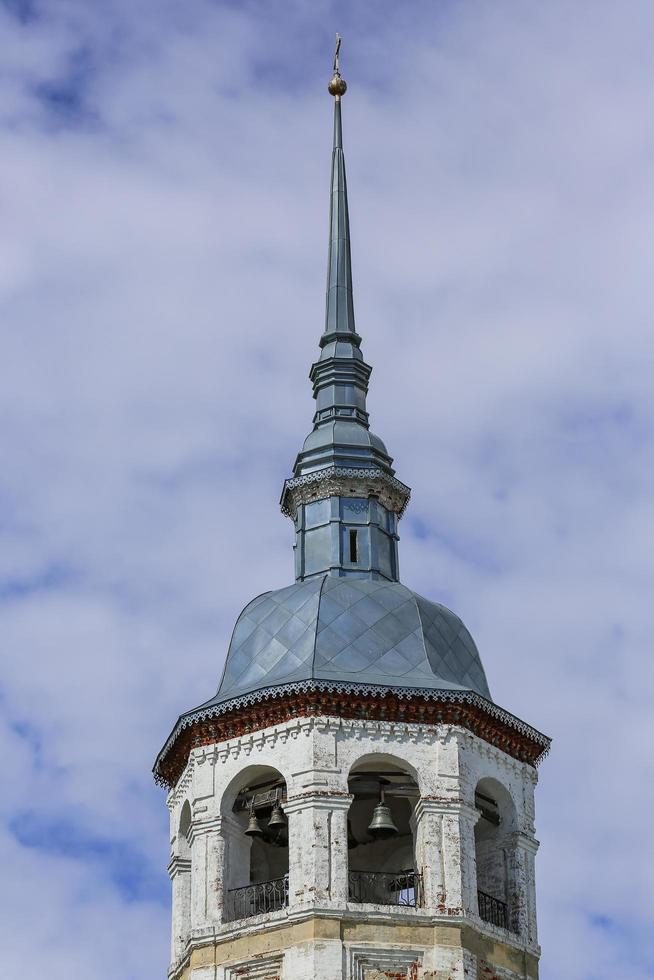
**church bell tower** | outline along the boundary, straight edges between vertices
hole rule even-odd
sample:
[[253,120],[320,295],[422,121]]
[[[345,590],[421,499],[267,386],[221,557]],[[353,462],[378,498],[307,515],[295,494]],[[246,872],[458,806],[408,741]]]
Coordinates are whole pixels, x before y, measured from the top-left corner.
[[338,47],[329,91],[335,101],[326,315],[319,355],[310,372],[316,406],[312,428],[282,489],[281,510],[295,525],[295,583],[259,596],[246,605],[235,624],[217,694],[180,717],[155,762],[155,778],[169,789],[172,897],[171,980],[535,980],[538,976],[535,881],[534,791],[538,764],[549,748],[549,739],[493,702],[476,644],[458,616],[443,605],[413,592],[399,580],[398,526],[411,492],[396,476],[385,443],[370,430],[366,399],[371,368],[364,360],[354,318],[348,205],[341,114],[346,85],[339,72]]

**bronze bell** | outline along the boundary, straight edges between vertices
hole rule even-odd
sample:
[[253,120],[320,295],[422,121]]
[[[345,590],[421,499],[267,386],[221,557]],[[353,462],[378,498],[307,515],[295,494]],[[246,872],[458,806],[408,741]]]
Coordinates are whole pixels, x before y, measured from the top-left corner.
[[374,809],[372,819],[368,829],[369,834],[375,838],[380,840],[387,839],[395,835],[399,832],[393,821],[390,808],[384,801],[384,793],[382,788],[379,802]]
[[251,837],[263,837],[263,832],[253,808],[250,811],[250,816],[248,825],[244,832],[245,835]]
[[287,820],[283,810],[279,802],[276,802],[271,815],[268,825],[268,829],[279,830],[286,827],[287,823]]

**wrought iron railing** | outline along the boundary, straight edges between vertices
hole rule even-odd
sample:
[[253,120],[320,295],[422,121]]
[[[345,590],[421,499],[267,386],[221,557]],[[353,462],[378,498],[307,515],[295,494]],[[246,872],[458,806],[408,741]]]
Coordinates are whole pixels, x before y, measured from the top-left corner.
[[349,901],[359,903],[372,903],[393,906],[418,907],[422,904],[422,878],[420,872],[410,869],[401,872],[387,873],[360,871],[349,871],[348,876]]
[[240,887],[227,891],[227,914],[230,920],[245,918],[256,915],[275,911],[287,907],[289,893],[288,874],[279,878]]
[[505,929],[510,929],[507,903],[479,890],[478,893],[478,900],[479,914],[481,919],[489,923]]

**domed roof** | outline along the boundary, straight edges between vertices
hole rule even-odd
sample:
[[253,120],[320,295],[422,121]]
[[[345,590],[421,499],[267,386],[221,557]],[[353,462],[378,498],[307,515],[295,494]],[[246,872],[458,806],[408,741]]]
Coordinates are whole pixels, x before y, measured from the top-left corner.
[[266,689],[311,681],[319,681],[387,689],[471,690],[490,700],[489,689],[476,645],[462,621],[446,607],[419,596],[398,582],[326,575],[263,594],[251,601],[240,614],[233,633],[218,694],[201,708],[207,708]]
[[[304,442],[301,455],[328,447],[333,452],[335,447],[339,447],[342,456],[347,455],[347,446],[359,451],[370,449],[379,453],[386,458],[390,458],[384,442],[367,427],[350,421],[341,421],[337,420],[316,428],[307,436]],[[356,456],[353,462],[357,462]]]

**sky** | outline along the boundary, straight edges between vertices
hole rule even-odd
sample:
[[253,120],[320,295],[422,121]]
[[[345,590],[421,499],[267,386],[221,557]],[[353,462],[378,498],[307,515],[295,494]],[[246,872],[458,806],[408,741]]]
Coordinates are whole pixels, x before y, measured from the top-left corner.
[[312,420],[313,404],[307,375],[323,325],[332,106],[326,91],[336,30],[344,36],[340,65],[350,87],[343,107],[358,331],[373,371],[369,401],[372,421],[414,496],[400,527],[403,582],[461,615],[477,641],[496,702],[554,738],[537,793],[538,887],[542,980],[643,980],[654,977],[652,870],[652,585],[654,578],[652,247],[654,240],[654,10],[647,0],[443,1],[228,0],[0,0],[0,747],[5,789],[0,796],[2,973],[28,980],[154,980],[165,976],[169,951],[168,838],[164,794],[152,782],[151,765],[179,713],[209,698],[216,690],[234,620],[254,594],[292,582],[292,526],[278,511],[279,493]]

